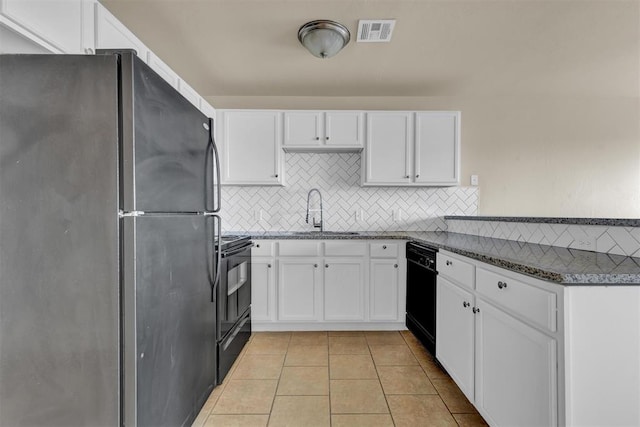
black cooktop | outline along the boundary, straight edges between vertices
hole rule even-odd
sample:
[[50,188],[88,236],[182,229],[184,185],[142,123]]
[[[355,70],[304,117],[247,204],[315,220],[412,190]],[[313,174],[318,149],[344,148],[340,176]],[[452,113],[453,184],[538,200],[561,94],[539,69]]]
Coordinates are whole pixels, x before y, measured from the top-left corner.
[[251,244],[250,236],[228,235],[223,235],[220,240],[221,247],[220,248],[221,251],[228,251],[239,247],[246,246]]

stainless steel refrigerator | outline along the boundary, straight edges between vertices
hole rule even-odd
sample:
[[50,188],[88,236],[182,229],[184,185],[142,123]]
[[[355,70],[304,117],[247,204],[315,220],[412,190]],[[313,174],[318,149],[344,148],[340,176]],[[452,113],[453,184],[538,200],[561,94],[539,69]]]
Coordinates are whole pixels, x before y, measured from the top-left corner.
[[214,290],[219,270],[219,258],[214,245],[220,234],[218,165],[211,121],[133,54],[105,53],[88,56],[58,55],[0,55],[0,426],[114,426],[173,426],[190,425],[216,382],[216,346]]

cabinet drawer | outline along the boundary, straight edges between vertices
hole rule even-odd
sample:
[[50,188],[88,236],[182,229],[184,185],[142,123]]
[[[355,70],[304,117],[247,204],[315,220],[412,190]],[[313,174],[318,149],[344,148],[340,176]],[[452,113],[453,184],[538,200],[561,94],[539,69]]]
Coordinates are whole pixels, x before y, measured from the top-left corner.
[[366,253],[366,243],[362,242],[358,242],[339,240],[334,240],[330,241],[325,241],[325,256],[364,256]]
[[446,252],[440,251],[437,255],[436,262],[438,274],[455,281],[459,285],[465,286],[470,289],[474,289],[474,280],[475,266],[459,259],[449,256]]
[[254,240],[254,246],[252,249],[252,256],[256,257],[265,256],[274,256],[274,242],[267,240]]
[[551,331],[556,331],[556,294],[554,293],[490,271],[478,268],[476,277],[477,281],[476,285],[478,293],[512,311],[516,315]]
[[370,256],[376,258],[398,258],[399,244],[397,243],[391,243],[386,242],[382,243],[370,243]]
[[302,257],[312,257],[319,256],[319,241],[315,240],[284,240],[279,242],[279,256]]

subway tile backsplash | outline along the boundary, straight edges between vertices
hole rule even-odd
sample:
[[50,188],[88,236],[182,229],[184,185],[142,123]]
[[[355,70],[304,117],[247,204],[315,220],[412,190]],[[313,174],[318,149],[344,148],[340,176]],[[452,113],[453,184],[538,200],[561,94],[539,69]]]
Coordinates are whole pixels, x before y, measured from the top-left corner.
[[[222,217],[224,231],[299,231],[313,229],[305,221],[307,194],[310,189],[317,188],[322,192],[324,212],[324,229],[334,231],[430,231],[447,230],[444,215],[477,215],[478,203],[478,187],[360,187],[360,167],[361,155],[357,153],[286,153],[285,158],[286,166],[286,187],[254,186],[223,186],[223,203]],[[312,199],[312,209],[319,209],[315,195]],[[319,212],[311,212],[315,217],[319,220]]]
[[640,227],[562,224],[467,220],[447,219],[447,230],[451,232],[540,244],[622,255],[640,257]]

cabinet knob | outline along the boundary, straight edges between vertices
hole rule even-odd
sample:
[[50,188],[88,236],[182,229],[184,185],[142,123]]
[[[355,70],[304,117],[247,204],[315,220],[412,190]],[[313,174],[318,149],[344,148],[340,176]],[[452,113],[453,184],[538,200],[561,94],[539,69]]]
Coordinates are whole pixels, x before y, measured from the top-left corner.
[[328,136],[327,135],[326,140],[329,140],[331,138]]
[[327,264],[325,264],[325,268],[328,268],[330,266]]
[[465,301],[463,303],[463,307],[466,308],[470,306],[470,303]]
[[268,264],[267,267],[270,268],[273,266],[270,264]]
[[314,264],[314,268],[317,268],[318,266],[318,264]]
[[474,314],[480,312],[480,309],[476,307],[473,307],[472,310]]
[[317,135],[315,138],[315,140],[319,140],[320,139]]
[[446,263],[447,266],[452,265],[452,261],[447,260]]
[[497,284],[499,289],[502,289],[507,287],[507,283],[505,282],[499,281]]
[[419,178],[420,175],[418,174],[417,173],[415,177],[418,178]]
[[405,179],[409,179],[411,177],[409,175],[405,175],[404,177]]
[[277,178],[280,176],[277,174],[275,174],[274,177]]
[[383,250],[386,250],[388,248],[386,247],[388,246],[384,245],[382,246]]
[[256,244],[256,248],[260,248],[260,244]]
[[394,264],[394,268],[398,268],[398,264]]

